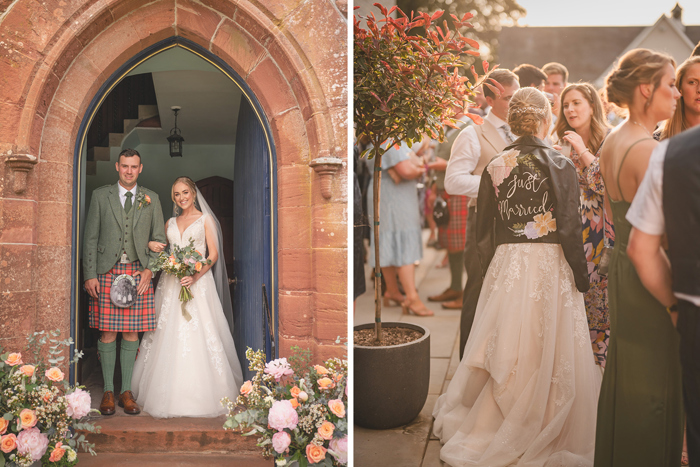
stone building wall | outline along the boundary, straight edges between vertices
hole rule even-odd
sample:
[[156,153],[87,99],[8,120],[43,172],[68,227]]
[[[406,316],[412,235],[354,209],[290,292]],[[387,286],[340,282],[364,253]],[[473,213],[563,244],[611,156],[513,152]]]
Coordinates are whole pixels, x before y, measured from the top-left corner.
[[[0,345],[7,349],[21,344],[28,331],[57,328],[70,333],[74,152],[79,126],[92,99],[109,76],[137,52],[170,36],[181,36],[199,44],[225,61],[247,82],[262,105],[272,131],[277,154],[279,321],[280,354],[285,355],[292,344],[313,349],[317,358],[343,355],[344,348],[335,344],[336,337],[346,335],[347,311],[347,3],[328,0],[267,0],[263,3],[245,0],[0,0]],[[329,199],[321,193],[321,177],[309,164],[319,157],[341,158],[342,166],[331,178]]]

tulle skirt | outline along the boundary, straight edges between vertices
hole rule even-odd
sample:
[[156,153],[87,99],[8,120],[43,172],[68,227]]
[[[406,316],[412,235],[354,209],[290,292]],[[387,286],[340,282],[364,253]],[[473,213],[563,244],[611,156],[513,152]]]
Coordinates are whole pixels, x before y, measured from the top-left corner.
[[180,283],[176,277],[162,274],[155,295],[157,327],[155,331],[144,334],[136,361],[132,381],[132,389],[137,401],[145,412],[156,418],[177,417],[214,417],[227,412],[219,401],[225,396],[235,401],[242,381],[242,371],[228,324],[224,316],[211,271],[207,271],[190,289],[194,298],[186,304],[192,319],[187,322],[183,316],[179,299]]
[[595,362],[591,347],[583,297],[575,288],[572,272],[558,244],[526,244],[499,245],[484,282],[477,308],[473,327],[465,348],[464,356],[446,392],[438,400],[433,412],[435,418],[434,431],[444,444],[440,458],[451,466],[592,466],[593,462],[597,404],[602,375]]

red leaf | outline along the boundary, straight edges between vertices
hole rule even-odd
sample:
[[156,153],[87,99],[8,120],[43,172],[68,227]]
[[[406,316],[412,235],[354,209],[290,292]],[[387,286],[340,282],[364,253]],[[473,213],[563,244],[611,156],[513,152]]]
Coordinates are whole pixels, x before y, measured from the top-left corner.
[[480,56],[480,53],[478,51],[468,50],[464,53],[474,56]]
[[434,21],[442,16],[444,11],[442,10],[438,10],[432,15],[431,20]]
[[388,15],[390,15],[399,8],[397,6],[393,6],[388,12]]
[[378,8],[379,8],[383,15],[387,16],[387,10],[384,6],[379,3],[375,3],[372,5]]
[[470,69],[476,81],[477,79],[478,81],[478,75],[475,70],[475,67],[472,65]]
[[474,14],[468,12],[464,14],[461,21],[463,22],[474,17]]
[[489,81],[498,89],[499,93],[501,93],[505,92],[505,88],[498,82],[495,80],[491,78],[488,78]]
[[482,65],[483,68],[485,73],[488,73],[489,65],[487,61],[485,60],[483,60]]
[[472,120],[475,124],[479,125],[483,124],[483,118],[478,115],[470,113],[465,113],[465,117],[466,116]]
[[464,41],[472,47],[478,50],[479,48],[480,47],[478,42],[470,38],[466,37],[462,37],[463,42]]
[[356,10],[360,8],[359,6],[355,6],[354,5],[353,10]]

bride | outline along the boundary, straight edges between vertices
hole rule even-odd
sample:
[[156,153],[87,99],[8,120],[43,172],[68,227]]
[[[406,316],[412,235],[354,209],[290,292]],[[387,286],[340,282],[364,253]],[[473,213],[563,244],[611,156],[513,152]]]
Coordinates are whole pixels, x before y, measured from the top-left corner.
[[433,411],[435,419],[434,431],[444,445],[441,449],[441,459],[451,466],[593,466],[597,403],[601,380],[591,348],[582,292],[589,288],[586,261],[582,242],[577,175],[573,164],[543,141],[551,121],[550,101],[536,88],[521,88],[512,97],[508,113],[508,123],[519,138],[489,163],[481,178],[478,199],[477,234],[479,258],[484,279],[473,326],[465,347],[464,356],[446,392],[439,398]]
[[[188,177],[179,177],[172,186],[171,195],[178,215],[169,219],[165,226],[168,244],[186,247],[193,238],[195,248],[212,261],[212,265],[206,265],[195,275],[178,279],[174,275],[162,274],[155,294],[157,329],[144,334],[133,372],[133,391],[138,403],[153,417],[214,417],[227,412],[219,401],[225,396],[234,401],[242,381],[242,373],[232,336],[233,320],[231,303],[223,255],[221,230],[218,222],[193,181]],[[183,317],[178,296],[182,285],[189,287],[194,298],[187,303],[187,310],[191,316],[190,322]],[[150,241],[149,248],[156,252],[164,251],[166,244]]]

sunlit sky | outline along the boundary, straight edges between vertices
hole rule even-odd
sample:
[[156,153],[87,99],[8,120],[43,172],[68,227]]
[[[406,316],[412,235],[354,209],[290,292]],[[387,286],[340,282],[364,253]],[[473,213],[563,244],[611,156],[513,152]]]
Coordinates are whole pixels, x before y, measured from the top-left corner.
[[[591,25],[602,26],[630,26],[651,25],[663,14],[669,14],[678,0],[517,0],[527,11],[527,16],[518,23],[524,26],[587,26]],[[700,0],[681,0],[677,3],[684,9],[682,18],[685,25],[700,25]]]

